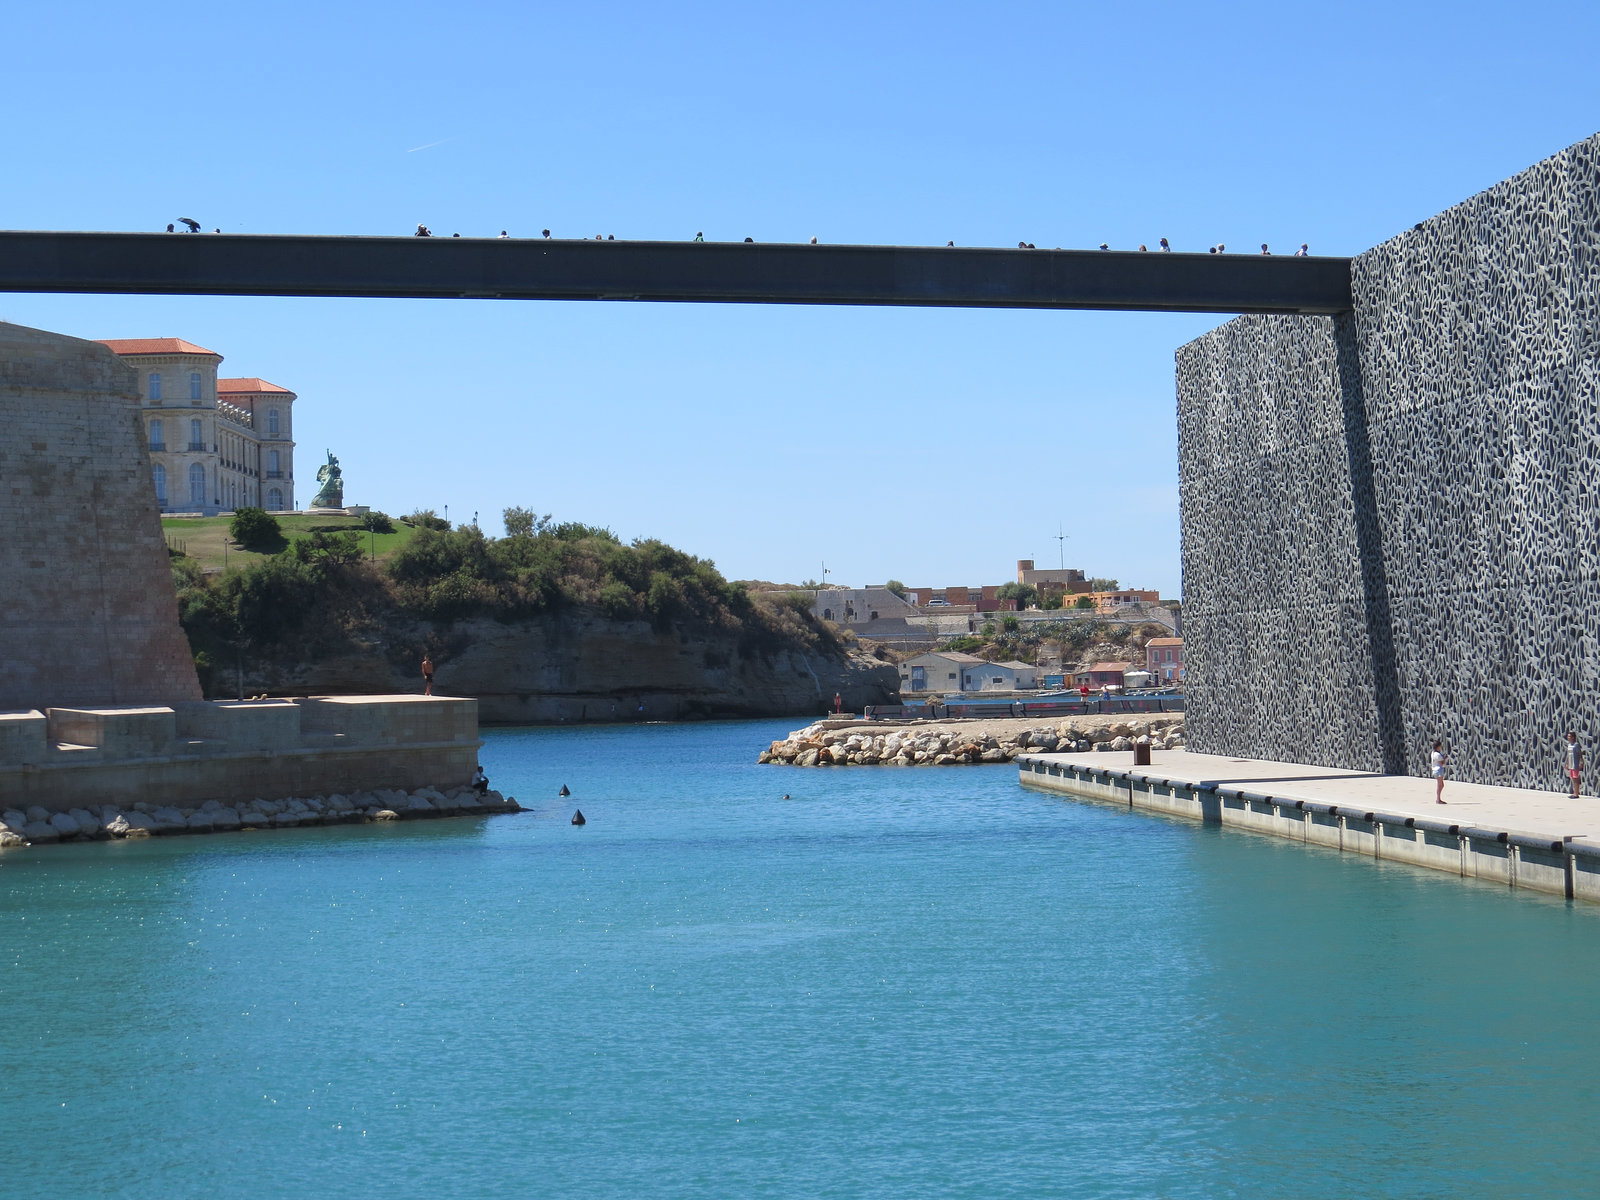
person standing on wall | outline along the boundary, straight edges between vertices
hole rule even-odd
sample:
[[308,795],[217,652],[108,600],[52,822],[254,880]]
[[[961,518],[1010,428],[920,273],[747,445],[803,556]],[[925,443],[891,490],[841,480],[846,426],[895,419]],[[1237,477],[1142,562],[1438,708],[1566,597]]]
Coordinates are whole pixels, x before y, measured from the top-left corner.
[[1571,798],[1577,798],[1580,793],[1580,782],[1584,756],[1583,748],[1578,743],[1577,734],[1573,731],[1568,731],[1566,737],[1565,760]]
[[421,673],[425,683],[424,695],[430,697],[434,674],[434,665],[430,657],[425,653],[421,666]]
[[1442,798],[1442,792],[1445,780],[1445,769],[1447,762],[1447,758],[1442,748],[1442,742],[1436,740],[1433,744],[1431,755],[1431,773],[1436,781],[1436,802],[1440,804],[1447,804]]

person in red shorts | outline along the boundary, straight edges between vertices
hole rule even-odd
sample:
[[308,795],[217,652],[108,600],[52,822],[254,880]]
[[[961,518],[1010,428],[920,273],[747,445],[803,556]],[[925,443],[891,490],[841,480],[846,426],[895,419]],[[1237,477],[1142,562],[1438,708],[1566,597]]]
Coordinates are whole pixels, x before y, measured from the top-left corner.
[[1580,793],[1580,781],[1584,754],[1574,731],[1569,731],[1566,735],[1566,767],[1571,798],[1577,798]]

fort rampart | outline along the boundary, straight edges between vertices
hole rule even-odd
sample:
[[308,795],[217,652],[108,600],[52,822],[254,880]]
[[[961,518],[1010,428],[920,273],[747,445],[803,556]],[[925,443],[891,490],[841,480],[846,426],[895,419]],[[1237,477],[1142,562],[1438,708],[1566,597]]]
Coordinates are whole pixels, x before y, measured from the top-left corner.
[[0,807],[64,813],[70,808],[233,804],[260,799],[465,788],[473,773],[479,744],[475,699],[413,696],[350,696],[231,703],[203,701],[189,645],[180,625],[131,369],[98,344],[0,322],[0,533],[5,551],[0,559]]

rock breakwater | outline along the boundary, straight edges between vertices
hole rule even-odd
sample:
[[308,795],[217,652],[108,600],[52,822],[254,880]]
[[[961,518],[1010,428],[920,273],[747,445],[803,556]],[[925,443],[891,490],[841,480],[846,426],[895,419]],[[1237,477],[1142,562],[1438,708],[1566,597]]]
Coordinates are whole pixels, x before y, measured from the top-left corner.
[[492,790],[481,794],[467,787],[444,789],[425,787],[409,793],[398,789],[268,801],[259,799],[232,807],[214,799],[196,807],[181,807],[141,802],[130,807],[104,806],[53,812],[38,807],[0,811],[0,849],[64,842],[239,831],[522,812],[516,800]]
[[758,756],[758,762],[803,766],[943,766],[1009,762],[1020,753],[1132,750],[1137,739],[1147,739],[1153,749],[1176,749],[1185,745],[1183,714],[1153,714],[1148,716],[1114,715],[1071,718],[1053,724],[1021,719],[907,723],[887,727],[881,722],[820,721],[776,741]]

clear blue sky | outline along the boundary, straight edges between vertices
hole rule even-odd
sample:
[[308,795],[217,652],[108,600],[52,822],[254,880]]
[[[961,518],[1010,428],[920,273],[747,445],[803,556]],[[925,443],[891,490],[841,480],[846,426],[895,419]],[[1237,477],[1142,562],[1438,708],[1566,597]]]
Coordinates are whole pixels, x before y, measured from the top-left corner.
[[[1179,250],[1260,245],[1353,254],[1600,129],[1600,7],[1592,4],[562,4],[138,6],[70,2],[8,9],[0,227],[156,231],[182,214],[231,232],[405,234],[424,221],[437,233],[690,238],[969,245],[1130,248],[1166,235]],[[829,568],[838,583],[974,584],[1007,580],[1020,556],[1055,565],[1060,521],[1068,564],[1174,595],[1180,587],[1172,351],[1219,320],[1182,315],[555,303],[0,295],[0,318],[84,337],[182,336],[224,354],[224,374],[258,375],[298,391],[299,500],[307,502],[323,448],[341,456],[349,500],[395,512],[431,506],[499,533],[499,511],[512,503],[675,543],[736,577],[797,581]]]

